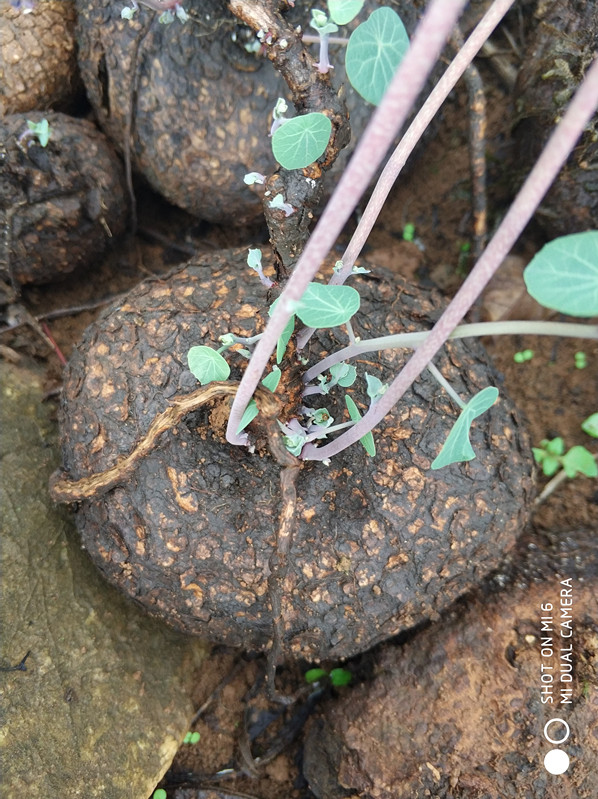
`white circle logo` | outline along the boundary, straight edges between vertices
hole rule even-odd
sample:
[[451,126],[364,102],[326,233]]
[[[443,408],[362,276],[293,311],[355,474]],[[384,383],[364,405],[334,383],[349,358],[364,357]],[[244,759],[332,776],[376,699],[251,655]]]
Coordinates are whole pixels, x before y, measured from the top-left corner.
[[564,773],[568,769],[570,761],[569,756],[563,750],[553,749],[546,754],[544,758],[544,768],[550,773],[554,775],[559,775]]
[[[570,733],[570,729],[567,723],[563,720],[559,718],[553,718],[545,724],[544,729],[544,735],[546,739],[550,742],[554,744],[560,744],[564,742],[568,739]],[[548,728],[555,723],[560,723],[565,728],[563,737],[557,739],[553,738],[548,735]]]

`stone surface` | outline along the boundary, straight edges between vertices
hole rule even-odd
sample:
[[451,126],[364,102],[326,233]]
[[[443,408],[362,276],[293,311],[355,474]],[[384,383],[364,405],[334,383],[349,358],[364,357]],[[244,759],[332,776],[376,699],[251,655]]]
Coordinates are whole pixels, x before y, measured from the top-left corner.
[[27,652],[26,671],[0,671],[3,718],[0,753],[2,757],[2,794],[5,799],[21,799],[26,796],[98,799],[146,799],[171,762],[192,715],[189,686],[195,664],[200,662],[206,648],[196,639],[187,639],[150,619],[104,583],[75,538],[68,512],[54,508],[47,491],[48,477],[56,462],[55,431],[51,407],[42,403],[42,384],[37,372],[0,364],[2,386],[0,451],[2,471],[1,518],[2,534],[2,668],[17,664]]

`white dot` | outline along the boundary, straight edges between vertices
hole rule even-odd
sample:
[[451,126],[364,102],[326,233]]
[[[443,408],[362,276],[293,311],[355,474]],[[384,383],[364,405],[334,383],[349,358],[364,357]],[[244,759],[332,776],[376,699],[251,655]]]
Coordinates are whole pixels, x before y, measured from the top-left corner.
[[566,752],[559,749],[552,749],[544,756],[544,765],[546,770],[553,775],[563,774],[568,769],[570,760]]

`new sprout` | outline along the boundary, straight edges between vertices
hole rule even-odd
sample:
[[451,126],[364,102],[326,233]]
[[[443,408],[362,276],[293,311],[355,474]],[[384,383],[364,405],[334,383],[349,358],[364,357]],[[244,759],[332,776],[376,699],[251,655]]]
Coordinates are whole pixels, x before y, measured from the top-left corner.
[[315,8],[312,12],[312,19],[309,25],[316,30],[319,36],[320,49],[319,50],[319,61],[316,66],[321,74],[327,74],[329,70],[333,68],[329,60],[329,38],[330,34],[338,31],[338,27],[334,23],[329,21],[325,13]]

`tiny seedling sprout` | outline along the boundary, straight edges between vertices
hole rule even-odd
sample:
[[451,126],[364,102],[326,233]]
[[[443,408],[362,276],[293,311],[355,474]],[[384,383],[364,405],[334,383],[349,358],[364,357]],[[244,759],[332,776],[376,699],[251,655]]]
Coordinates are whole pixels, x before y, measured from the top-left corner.
[[305,672],[304,677],[305,681],[309,684],[318,684],[327,679],[335,688],[348,685],[352,680],[352,674],[349,670],[338,667],[328,671],[321,668],[312,668]]
[[515,353],[513,357],[514,362],[519,364],[527,362],[533,359],[534,355],[534,351],[530,349],[526,349]]
[[46,118],[38,122],[27,120],[27,126],[17,139],[17,144],[21,150],[25,150],[29,147],[33,140],[37,140],[41,147],[45,148],[48,144],[52,134],[52,130]]

